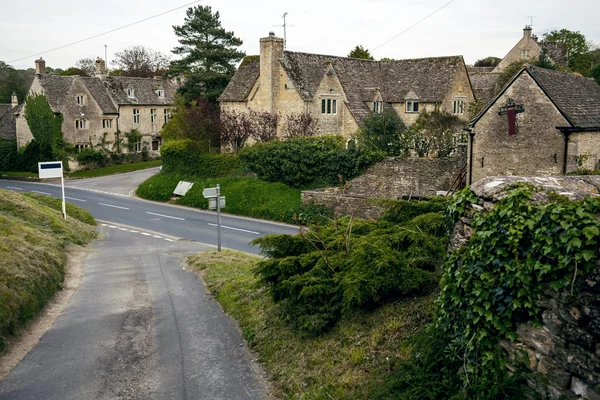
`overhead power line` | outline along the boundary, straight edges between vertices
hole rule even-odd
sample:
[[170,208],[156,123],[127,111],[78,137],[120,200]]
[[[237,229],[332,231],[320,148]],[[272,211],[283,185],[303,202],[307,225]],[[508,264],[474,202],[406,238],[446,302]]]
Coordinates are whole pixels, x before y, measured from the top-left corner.
[[374,51],[380,48],[399,37],[400,36],[421,23],[432,16],[440,11],[455,1],[453,0],[452,0],[447,3],[422,19],[417,22],[395,36],[378,46],[371,50]]
[[200,2],[202,0],[197,0],[192,2],[169,10],[146,18],[111,30],[92,36],[70,43],[54,48],[45,51],[37,52],[28,56],[13,60],[8,62],[10,64],[30,58],[35,57],[40,54],[44,54],[68,47],[77,44],[96,38],[118,31],[126,28],[161,16],[183,8],[187,7],[196,3]]

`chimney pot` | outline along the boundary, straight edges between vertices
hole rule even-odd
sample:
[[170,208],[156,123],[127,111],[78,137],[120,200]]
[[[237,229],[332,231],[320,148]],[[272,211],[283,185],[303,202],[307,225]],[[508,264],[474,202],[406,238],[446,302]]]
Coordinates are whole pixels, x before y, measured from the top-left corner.
[[16,93],[14,91],[11,96],[11,102],[12,108],[18,106],[18,97]]
[[275,33],[272,31],[270,32],[269,33],[269,37],[275,37]]
[[532,36],[532,29],[530,25],[526,25],[523,32],[524,37],[527,38]]
[[99,56],[95,62],[95,69],[96,67],[95,76],[98,77],[102,77],[106,76],[106,64],[104,60],[101,58]]
[[42,57],[39,58],[39,59],[35,61],[36,73],[37,74],[46,74],[46,64]]

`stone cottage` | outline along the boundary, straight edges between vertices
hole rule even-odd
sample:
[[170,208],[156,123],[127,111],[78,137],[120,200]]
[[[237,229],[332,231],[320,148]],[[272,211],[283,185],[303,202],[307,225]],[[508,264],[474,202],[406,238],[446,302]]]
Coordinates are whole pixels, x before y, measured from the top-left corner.
[[[151,152],[158,152],[161,144],[160,129],[168,121],[175,94],[178,87],[177,83],[159,77],[155,78],[113,77],[107,75],[104,60],[98,58],[96,62],[96,75],[92,77],[50,75],[45,73],[45,60],[36,60],[36,73],[28,94],[42,94],[46,96],[53,111],[63,117],[62,129],[65,140],[77,149],[88,147],[104,146],[108,150],[114,151],[116,142],[123,139],[126,133],[136,129],[141,135],[142,139],[133,145],[133,151],[140,152],[145,147]],[[18,146],[22,147],[32,140],[32,136],[22,112],[17,117],[17,130],[16,135]],[[119,146],[120,151],[128,151],[127,146]]]
[[508,175],[535,176],[555,176],[567,173],[579,167],[589,169],[598,168],[600,159],[600,86],[592,78],[585,78],[568,73],[526,65],[470,124],[468,183],[474,182],[485,177]]
[[363,117],[386,109],[394,109],[407,126],[414,123],[419,113],[425,110],[431,111],[437,108],[467,120],[469,105],[475,98],[462,56],[385,61],[376,61],[285,51],[283,39],[271,35],[260,40],[260,55],[246,57],[219,99],[222,111],[245,111],[250,110],[263,111],[284,116],[292,114],[309,113],[316,119],[319,134],[339,134],[349,138],[355,133]]
[[0,104],[0,140],[16,140],[16,117],[21,111],[22,106],[18,104],[17,94],[13,93],[11,97],[11,104]]

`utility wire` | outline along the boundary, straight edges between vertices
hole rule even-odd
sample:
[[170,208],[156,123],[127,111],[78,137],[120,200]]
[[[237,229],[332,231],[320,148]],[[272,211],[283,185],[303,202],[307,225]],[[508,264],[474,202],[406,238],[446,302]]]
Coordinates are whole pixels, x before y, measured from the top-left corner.
[[374,51],[380,48],[399,37],[400,36],[421,23],[452,3],[455,0],[452,0],[447,3],[422,19],[390,39],[378,46],[371,50]]
[[196,3],[200,2],[202,0],[197,0],[192,2],[178,7],[143,19],[120,27],[89,37],[67,44],[41,52],[37,52],[31,55],[18,59],[7,62],[10,64],[27,59],[31,57],[34,57],[39,54],[44,54],[68,47],[77,44],[96,38],[115,32],[134,25],[153,19],[158,17],[189,6]]

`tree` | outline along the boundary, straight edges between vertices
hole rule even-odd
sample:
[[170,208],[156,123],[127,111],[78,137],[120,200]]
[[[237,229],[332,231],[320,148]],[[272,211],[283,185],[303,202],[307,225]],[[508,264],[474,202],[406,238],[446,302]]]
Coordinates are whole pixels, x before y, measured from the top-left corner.
[[368,50],[368,49],[363,48],[361,45],[357,45],[348,55],[349,58],[353,58],[370,60],[374,60],[373,56],[372,56]]
[[62,123],[62,117],[53,112],[45,96],[36,94],[37,95],[28,96],[25,102],[25,118],[34,140],[27,146],[31,146],[37,150],[38,159],[29,161],[50,161],[56,159],[62,159],[64,151],[64,143],[63,134],[61,129]]
[[412,146],[419,156],[424,157],[433,150],[438,157],[448,157],[456,150],[456,139],[467,125],[466,121],[461,120],[456,116],[446,112],[435,110],[431,112],[425,111],[419,114],[417,119],[410,129],[411,133]]
[[190,139],[197,144],[201,151],[209,152],[215,148],[219,149],[219,139],[220,131],[218,110],[214,109],[208,101],[202,98],[195,100],[188,104],[181,95],[176,95],[174,110],[171,118],[164,126],[161,131],[161,135],[164,141]]
[[83,58],[76,61],[75,66],[75,67],[80,70],[85,74],[81,76],[84,76],[92,77],[94,76],[96,71],[96,67],[95,60],[91,58]]
[[360,127],[357,133],[358,144],[360,148],[372,151],[381,150],[388,156],[408,156],[410,147],[409,146],[406,127],[395,111],[391,110],[386,110],[382,113],[375,113],[362,119]]
[[483,59],[478,60],[475,62],[474,67],[495,67],[499,64],[502,59],[497,57],[490,56]]
[[171,51],[182,59],[173,61],[167,73],[170,76],[182,75],[186,77],[186,81],[180,91],[187,101],[200,97],[204,97],[214,104],[229,82],[235,71],[235,64],[245,56],[244,52],[237,50],[243,44],[242,40],[234,36],[233,31],[226,31],[221,25],[219,12],[213,13],[210,6],[195,6],[187,10],[184,24],[180,26],[172,26],[180,44]]
[[578,31],[576,32],[565,29],[555,30],[543,35],[543,42],[554,42],[566,45],[568,50],[569,67],[572,67],[572,63],[576,61],[578,57],[589,52],[590,48],[589,44],[586,40],[585,36]]
[[304,112],[300,113],[295,113],[289,114],[284,117],[284,124],[282,130],[284,138],[307,137],[315,136],[318,132],[318,120],[310,112]]
[[542,68],[555,70],[557,68],[556,67],[549,58],[545,49],[542,49],[538,61],[534,64],[537,66]]
[[18,70],[7,64],[1,61],[0,62],[0,103],[10,103],[12,94],[16,92],[19,101],[23,101],[25,98],[29,89],[30,84],[33,79],[33,72],[26,70]]
[[600,64],[599,64],[592,70],[591,75],[598,84],[600,84]]
[[161,52],[146,47],[141,45],[135,45],[127,48],[120,52],[115,52],[115,58],[112,62],[118,69],[123,71],[123,76],[138,77],[152,77],[156,75],[162,75],[169,64],[169,57]]

